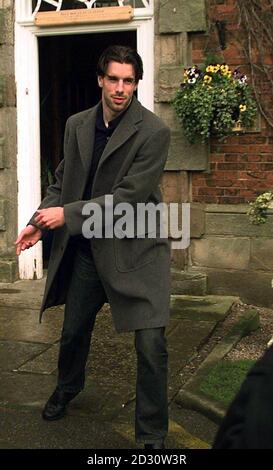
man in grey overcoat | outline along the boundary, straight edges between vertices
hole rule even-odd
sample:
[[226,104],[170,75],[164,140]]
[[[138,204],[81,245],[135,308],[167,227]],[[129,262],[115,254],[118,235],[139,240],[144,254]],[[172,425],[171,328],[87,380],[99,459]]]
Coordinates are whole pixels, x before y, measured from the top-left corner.
[[84,388],[86,362],[90,346],[91,336],[97,313],[105,302],[109,302],[115,327],[118,332],[135,330],[135,345],[137,356],[136,406],[135,424],[136,440],[148,448],[163,449],[168,426],[167,381],[167,355],[165,329],[169,319],[170,249],[168,240],[157,233],[151,236],[148,226],[144,225],[142,233],[137,232],[135,227],[133,236],[118,237],[115,232],[112,237],[105,236],[104,216],[100,220],[102,236],[83,237],[83,226],[90,215],[86,209],[88,203],[96,204],[105,216],[107,197],[111,196],[114,210],[120,202],[130,204],[134,211],[139,203],[153,203],[156,207],[161,201],[159,183],[167,157],[170,139],[169,129],[160,119],[141,105],[133,95],[143,74],[142,60],[136,51],[124,46],[109,46],[99,59],[97,71],[98,83],[102,90],[102,101],[94,107],[70,117],[66,125],[64,141],[64,157],[55,172],[56,181],[48,188],[46,196],[38,209],[16,240],[17,254],[31,247],[41,239],[44,231],[53,230],[54,235],[41,314],[47,307],[65,303],[65,313],[59,353],[57,387],[46,404],[42,415],[45,420],[54,420],[64,417],[68,403]]

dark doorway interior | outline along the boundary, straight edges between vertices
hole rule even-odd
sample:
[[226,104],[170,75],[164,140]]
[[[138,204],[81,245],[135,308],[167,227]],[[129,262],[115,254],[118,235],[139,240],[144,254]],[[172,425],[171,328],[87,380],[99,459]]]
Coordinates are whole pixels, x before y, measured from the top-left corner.
[[[136,31],[126,31],[124,32],[98,33],[92,34],[65,35],[50,37],[39,37],[39,44],[40,101],[41,152],[41,179],[42,197],[44,197],[47,187],[54,179],[54,171],[62,158],[64,129],[67,118],[71,115],[94,105],[100,100],[100,90],[97,84],[96,73],[96,65],[101,52],[110,45],[115,44],[127,45],[136,48]],[[44,241],[44,262],[48,257],[50,243]]]

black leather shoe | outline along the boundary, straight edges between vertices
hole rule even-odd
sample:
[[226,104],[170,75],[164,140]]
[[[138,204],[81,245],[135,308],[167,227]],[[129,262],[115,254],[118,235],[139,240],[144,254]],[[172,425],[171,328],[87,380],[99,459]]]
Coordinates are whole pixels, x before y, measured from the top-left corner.
[[144,449],[155,449],[153,450],[165,449],[164,441],[159,441],[157,442],[148,444],[144,444]]
[[68,393],[63,391],[56,388],[52,395],[51,395],[44,408],[42,413],[42,417],[44,420],[51,421],[61,419],[65,415],[66,411],[67,404],[78,394],[76,393]]

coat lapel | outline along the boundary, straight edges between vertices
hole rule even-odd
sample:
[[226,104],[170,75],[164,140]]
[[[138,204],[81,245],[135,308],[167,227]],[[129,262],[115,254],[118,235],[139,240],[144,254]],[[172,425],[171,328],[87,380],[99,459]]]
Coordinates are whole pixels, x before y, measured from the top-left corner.
[[76,131],[80,154],[82,160],[83,166],[86,172],[89,172],[92,157],[93,153],[93,149],[95,136],[95,126],[97,110],[99,104],[94,107],[90,109],[90,111],[88,115],[82,123],[78,126]]
[[[106,146],[99,162],[98,169],[99,169],[103,162],[116,150],[122,145],[133,135],[138,131],[137,123],[139,123],[142,119],[142,106],[134,96],[133,100],[127,112],[125,118],[121,120],[120,124],[118,125]],[[77,136],[80,153],[83,165],[86,172],[89,172],[93,151],[95,135],[95,127],[97,110],[100,104],[99,104],[92,108],[91,107],[89,114],[81,124],[77,128]]]
[[141,106],[137,99],[133,96],[133,100],[129,108],[124,117],[118,125],[106,146],[99,162],[98,170],[107,158],[115,151],[121,146],[133,135],[138,131],[137,123],[139,123],[142,119],[142,111]]

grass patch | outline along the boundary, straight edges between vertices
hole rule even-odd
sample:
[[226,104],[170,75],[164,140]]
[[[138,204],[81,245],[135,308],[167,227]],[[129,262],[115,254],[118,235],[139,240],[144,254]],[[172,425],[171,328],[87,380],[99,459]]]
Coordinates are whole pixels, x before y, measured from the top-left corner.
[[244,360],[234,361],[222,360],[215,367],[214,366],[201,384],[200,391],[218,401],[220,401],[227,405],[231,402],[237,393],[249,370],[256,361],[252,360]]

